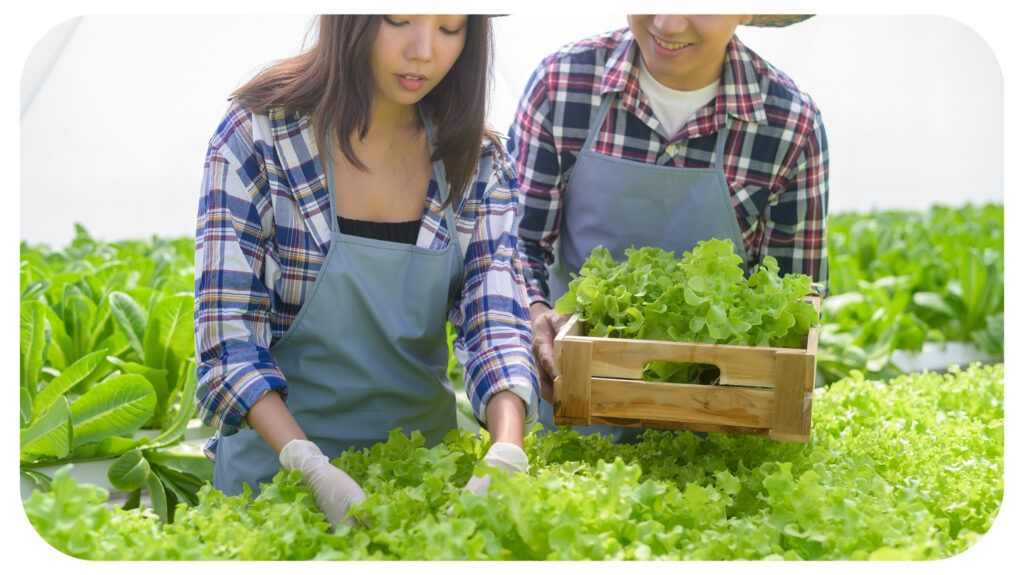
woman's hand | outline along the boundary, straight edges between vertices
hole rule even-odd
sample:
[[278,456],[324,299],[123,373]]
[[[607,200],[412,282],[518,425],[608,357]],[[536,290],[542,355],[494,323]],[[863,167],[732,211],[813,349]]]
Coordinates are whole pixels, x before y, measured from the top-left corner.
[[304,484],[312,490],[317,506],[325,515],[333,528],[343,521],[350,526],[358,525],[355,517],[346,517],[351,507],[365,500],[366,494],[354,480],[342,470],[332,465],[329,460],[315,444],[307,440],[296,439],[286,444],[279,455],[280,464],[287,470],[301,469]]
[[559,314],[543,303],[535,303],[530,306],[533,333],[532,344],[532,350],[537,367],[542,398],[551,404],[553,400],[553,381],[555,376],[554,353],[554,339],[558,332],[570,317]]
[[[517,445],[510,443],[497,442],[492,445],[483,459],[486,464],[502,469],[507,472],[510,476],[515,473],[528,473],[529,465],[528,458],[525,452]],[[491,479],[490,475],[474,476],[467,482],[464,490],[482,496],[488,492]]]
[[365,499],[366,495],[357,483],[343,471],[332,465],[317,445],[307,439],[303,431],[285,405],[279,393],[269,392],[259,399],[250,409],[247,415],[247,421],[278,454],[280,463],[288,472],[299,468],[303,475],[303,483],[312,490],[318,509],[325,514],[333,529],[342,521],[351,526],[358,524],[353,516],[346,519],[350,508]]

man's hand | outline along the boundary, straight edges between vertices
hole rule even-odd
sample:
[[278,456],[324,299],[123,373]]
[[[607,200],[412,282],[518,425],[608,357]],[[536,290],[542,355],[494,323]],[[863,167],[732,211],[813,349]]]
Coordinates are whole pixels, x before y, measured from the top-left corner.
[[542,398],[551,404],[553,400],[553,381],[555,376],[554,353],[554,339],[558,332],[568,319],[569,316],[559,314],[543,303],[535,303],[530,305],[532,327],[533,331],[532,350],[537,367],[541,393]]
[[303,483],[312,490],[317,507],[324,513],[333,528],[344,520],[346,525],[354,526],[358,524],[353,516],[346,518],[351,507],[363,501],[366,497],[364,492],[349,475],[340,469],[330,464],[329,460],[315,444],[307,440],[295,439],[285,445],[279,455],[280,464],[287,470],[300,469],[303,475]]

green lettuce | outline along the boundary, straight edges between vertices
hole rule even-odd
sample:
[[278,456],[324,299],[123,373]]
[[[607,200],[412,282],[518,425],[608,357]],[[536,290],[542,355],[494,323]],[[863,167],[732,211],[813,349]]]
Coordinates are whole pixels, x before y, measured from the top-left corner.
[[[608,436],[583,436],[569,428],[525,437],[525,448],[531,460],[530,473],[511,476],[478,463],[490,444],[487,434],[452,431],[441,444],[427,449],[420,434],[393,431],[387,441],[363,450],[349,449],[334,460],[366,490],[368,498],[353,511],[369,526],[354,528],[342,525],[333,533],[296,473],[280,472],[254,501],[248,493],[230,497],[204,485],[194,506],[178,505],[173,523],[162,523],[149,510],[108,507],[103,490],[73,482],[64,471],[58,473],[49,492],[35,492],[24,504],[33,527],[54,547],[73,556],[98,560],[305,560],[310,559],[377,560],[937,560],[964,552],[991,528],[1003,497],[1003,366],[974,366],[944,374],[922,373],[879,382],[858,374],[817,391],[811,439],[807,444],[776,442],[763,437],[713,434],[704,440],[689,432],[647,430],[635,445],[613,444]],[[491,473],[491,495],[477,496],[462,489],[473,473]]]
[[[769,256],[746,275],[730,240],[714,239],[700,243],[677,260],[672,252],[653,247],[627,248],[625,261],[616,262],[605,247],[596,246],[564,294],[555,304],[555,310],[563,314],[577,313],[588,336],[657,340],[748,346],[801,348],[810,327],[818,324],[818,315],[813,305],[802,297],[814,293],[811,277],[801,274],[781,274],[776,258]],[[645,380],[684,382],[711,380],[717,368],[702,364],[656,361],[645,365]]]

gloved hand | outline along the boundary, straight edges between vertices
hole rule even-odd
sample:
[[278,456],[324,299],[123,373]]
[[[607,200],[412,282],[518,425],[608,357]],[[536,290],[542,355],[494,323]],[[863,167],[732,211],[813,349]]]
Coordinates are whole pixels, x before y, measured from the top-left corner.
[[280,464],[288,471],[299,469],[303,475],[303,483],[312,490],[317,507],[325,514],[334,529],[344,518],[346,525],[354,526],[358,524],[354,517],[345,518],[351,507],[361,502],[366,498],[366,494],[350,476],[340,469],[330,464],[329,460],[312,441],[296,439],[287,443],[282,449],[279,455]]
[[[514,473],[526,473],[529,468],[528,458],[525,452],[515,444],[499,442],[492,445],[483,459],[485,463],[505,470],[510,476]],[[471,477],[464,490],[479,495],[487,494],[491,479],[490,475]]]

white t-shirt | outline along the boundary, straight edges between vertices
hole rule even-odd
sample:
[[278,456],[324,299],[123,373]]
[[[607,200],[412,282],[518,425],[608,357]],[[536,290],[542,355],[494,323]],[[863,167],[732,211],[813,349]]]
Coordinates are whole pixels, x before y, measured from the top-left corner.
[[639,82],[641,90],[645,93],[655,116],[665,128],[665,132],[671,137],[677,133],[689,121],[696,111],[703,107],[716,96],[719,80],[715,81],[709,85],[694,91],[680,91],[665,86],[658,82],[650,73],[643,62],[643,58],[638,58],[639,66]]

